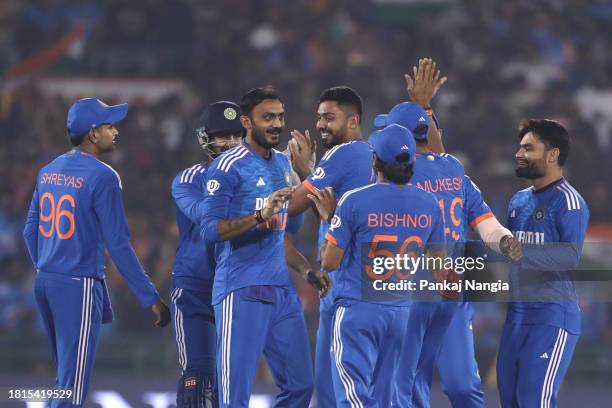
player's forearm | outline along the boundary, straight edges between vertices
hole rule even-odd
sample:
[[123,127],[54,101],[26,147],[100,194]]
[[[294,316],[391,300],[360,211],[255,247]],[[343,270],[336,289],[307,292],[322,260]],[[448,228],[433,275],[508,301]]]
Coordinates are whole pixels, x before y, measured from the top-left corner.
[[433,110],[429,116],[429,124],[428,131],[427,135],[428,149],[435,153],[441,154],[445,152],[445,148],[442,141],[442,134],[438,126],[437,119],[433,114]]
[[512,236],[512,233],[499,222],[496,217],[491,217],[483,220],[473,227],[480,237],[488,247],[501,254],[500,246],[500,242],[503,237],[508,235]]
[[210,242],[215,242],[229,240],[233,239],[242,235],[255,227],[258,223],[253,214],[247,214],[249,215],[234,219],[226,219],[212,220],[212,222],[205,222],[203,226],[205,239]]
[[300,252],[299,252],[295,246],[287,236],[285,236],[285,251],[286,261],[289,267],[294,270],[299,272],[302,277],[306,278],[308,271],[313,269],[308,261],[304,255]]
[[133,249],[128,242],[122,245],[114,247],[109,247],[108,250],[118,270],[125,280],[128,286],[144,308],[148,308],[159,301],[160,297],[155,287],[141,265]]
[[34,266],[36,267],[38,262],[37,250],[38,240],[38,232],[37,230],[38,222],[35,223],[29,220],[26,223],[23,233],[23,235],[28,252]]
[[291,217],[295,216],[304,212],[307,208],[311,207],[312,203],[307,197],[308,191],[303,182],[296,190],[293,195],[289,203],[288,212],[288,216]]

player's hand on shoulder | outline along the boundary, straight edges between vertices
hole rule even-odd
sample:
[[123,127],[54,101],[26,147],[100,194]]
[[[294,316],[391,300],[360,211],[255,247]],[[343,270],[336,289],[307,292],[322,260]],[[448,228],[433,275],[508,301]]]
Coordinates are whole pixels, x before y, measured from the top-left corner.
[[500,250],[503,255],[507,256],[513,260],[511,261],[517,262],[521,260],[523,256],[522,247],[520,243],[517,238],[511,235],[506,235],[500,239]]
[[430,107],[431,101],[443,84],[447,81],[447,77],[441,77],[440,69],[437,69],[436,63],[430,58],[423,58],[419,60],[418,67],[413,66],[413,78],[408,74],[403,75],[406,81],[407,91],[409,96],[412,101],[424,107]]
[[160,300],[151,306],[152,311],[155,315],[156,319],[155,323],[154,323],[156,327],[163,327],[167,325],[170,321],[170,311],[167,305],[161,300]]
[[320,298],[327,296],[332,285],[331,280],[326,272],[320,271],[309,270],[306,274],[306,279],[314,288],[318,290]]
[[262,217],[267,220],[279,212],[282,208],[285,202],[290,200],[296,187],[286,187],[279,190],[273,192],[268,196],[267,203],[261,212]]
[[334,215],[337,204],[337,202],[334,191],[332,187],[327,187],[321,190],[316,190],[312,193],[306,195],[312,201],[313,201],[321,218],[331,223],[331,217]]

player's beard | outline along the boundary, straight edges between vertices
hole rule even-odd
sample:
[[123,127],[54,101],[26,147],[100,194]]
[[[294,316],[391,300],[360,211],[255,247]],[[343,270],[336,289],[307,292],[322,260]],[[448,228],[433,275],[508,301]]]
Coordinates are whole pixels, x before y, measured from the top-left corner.
[[[279,145],[280,138],[280,134],[282,133],[283,128],[281,127],[264,129],[256,126],[252,127],[252,135],[253,139],[257,144],[266,149],[270,149],[275,148]],[[275,141],[268,141],[266,138],[267,135],[273,136],[272,135],[273,132],[277,132],[278,136]]]
[[322,136],[322,144],[325,148],[329,149],[337,145],[344,143],[346,138],[347,130],[347,125],[346,123],[337,131],[333,131],[327,128],[321,129],[323,128],[318,129],[320,134],[326,132],[330,135],[324,140]]
[[532,180],[544,177],[546,172],[545,165],[545,158],[540,159],[531,161],[523,160],[526,164],[526,166],[517,166],[515,170],[516,176]]

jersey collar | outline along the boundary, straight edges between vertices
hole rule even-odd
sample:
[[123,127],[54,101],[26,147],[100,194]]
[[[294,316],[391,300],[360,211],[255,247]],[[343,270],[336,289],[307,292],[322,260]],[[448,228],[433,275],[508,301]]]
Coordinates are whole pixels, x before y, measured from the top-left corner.
[[553,187],[565,181],[564,177],[561,177],[561,178],[537,190],[534,189],[533,192],[535,194],[539,194],[549,190]]

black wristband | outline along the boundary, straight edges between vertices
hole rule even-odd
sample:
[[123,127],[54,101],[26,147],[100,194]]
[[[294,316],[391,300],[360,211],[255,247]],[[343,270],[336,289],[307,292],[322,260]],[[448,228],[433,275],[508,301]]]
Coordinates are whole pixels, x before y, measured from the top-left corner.
[[256,210],[253,215],[255,219],[258,224],[264,223],[267,221],[263,218],[262,211],[263,210]]

